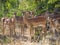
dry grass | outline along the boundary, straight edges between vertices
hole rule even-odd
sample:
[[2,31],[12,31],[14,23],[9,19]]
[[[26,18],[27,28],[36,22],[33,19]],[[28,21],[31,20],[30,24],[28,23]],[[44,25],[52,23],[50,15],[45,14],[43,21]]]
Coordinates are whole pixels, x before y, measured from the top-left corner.
[[[10,40],[10,42],[6,42],[5,44],[4,42],[0,42],[0,45],[53,45],[53,42],[55,45],[60,45],[60,41],[58,37],[56,40],[52,40],[48,38],[45,38],[41,40],[39,43],[38,42],[30,42],[28,39],[27,41],[24,41],[24,39],[22,40],[23,37],[21,36],[21,31],[20,28],[19,28],[16,26],[16,29],[15,29],[16,30],[16,34],[18,36],[12,35],[12,37],[10,37],[8,36],[10,34],[9,29],[7,25],[5,29],[5,36],[7,36],[9,39],[8,41]],[[28,29],[26,32],[25,35],[27,35],[27,37],[29,37]],[[1,29],[2,27],[0,29],[0,35],[4,36],[2,34],[2,30]],[[3,40],[0,38],[1,40]],[[7,38],[6,38],[7,41]],[[0,37],[2,37],[0,36]],[[58,40],[59,40],[59,41]]]

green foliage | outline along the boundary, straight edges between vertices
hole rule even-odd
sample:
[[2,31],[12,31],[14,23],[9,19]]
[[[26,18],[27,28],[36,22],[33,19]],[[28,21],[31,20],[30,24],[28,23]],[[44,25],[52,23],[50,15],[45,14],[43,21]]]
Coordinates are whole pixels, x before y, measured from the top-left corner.
[[36,8],[36,4],[34,0],[24,0],[20,2],[19,7],[20,10],[32,10]]
[[33,9],[36,15],[37,15],[42,13],[46,11],[46,10],[51,11],[55,10],[53,9],[56,8],[60,7],[59,3],[60,5],[59,0],[0,0],[0,17],[5,16],[6,16],[10,17],[14,14],[12,13],[16,11],[18,16],[20,16],[22,13],[20,10],[24,11],[25,10],[33,11]]

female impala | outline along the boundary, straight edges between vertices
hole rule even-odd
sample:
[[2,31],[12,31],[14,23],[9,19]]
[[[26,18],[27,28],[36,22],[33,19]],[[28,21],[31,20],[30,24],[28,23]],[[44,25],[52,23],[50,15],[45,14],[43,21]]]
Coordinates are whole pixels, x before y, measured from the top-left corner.
[[[23,19],[25,17],[21,16],[17,16],[16,13],[15,11],[14,14],[17,24],[18,22],[21,28],[21,34],[24,35],[24,29],[26,26],[26,25]],[[28,17],[26,18],[33,18],[32,12],[26,11],[30,14],[26,16]]]
[[46,30],[45,31],[46,27],[46,18],[42,16],[39,16],[34,18],[28,19],[27,17],[29,16],[26,16],[30,14],[28,12],[24,12],[23,19],[26,25],[28,26],[30,35],[31,37],[33,32],[32,27],[38,26],[42,26],[43,28],[42,32],[43,30],[44,34]]
[[3,24],[3,33],[4,35],[4,31],[7,24],[8,25],[10,30],[10,31],[10,37],[12,33],[11,32],[13,31],[12,28],[14,28],[14,31],[15,33],[15,19],[13,18],[9,18],[5,17],[1,19],[1,20]]

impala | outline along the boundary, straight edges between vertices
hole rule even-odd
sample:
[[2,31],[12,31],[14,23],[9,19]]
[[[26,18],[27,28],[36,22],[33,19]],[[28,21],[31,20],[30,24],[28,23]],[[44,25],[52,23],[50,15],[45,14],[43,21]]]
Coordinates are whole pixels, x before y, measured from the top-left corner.
[[[25,17],[21,16],[17,16],[15,11],[14,13],[15,19],[18,24],[19,22],[19,24],[21,28],[21,34],[24,35],[24,29],[26,26],[25,21],[22,19]],[[33,18],[34,14],[33,16],[32,12],[27,11],[28,14],[29,12],[29,15],[27,15],[27,18]]]
[[26,16],[30,14],[26,12],[23,13],[23,18],[24,22],[27,26],[29,28],[29,32],[28,32],[30,35],[31,37],[33,32],[32,28],[36,26],[42,26],[43,28],[42,32],[45,34],[46,30],[46,18],[42,16],[39,16],[34,18],[28,19],[27,17],[29,16]]
[[12,18],[3,17],[1,20],[3,24],[2,27],[3,25],[3,31],[2,29],[4,35],[4,31],[7,24],[10,30],[10,37],[11,35],[13,30],[11,29],[14,28],[14,33],[15,31],[15,20],[12,16]]

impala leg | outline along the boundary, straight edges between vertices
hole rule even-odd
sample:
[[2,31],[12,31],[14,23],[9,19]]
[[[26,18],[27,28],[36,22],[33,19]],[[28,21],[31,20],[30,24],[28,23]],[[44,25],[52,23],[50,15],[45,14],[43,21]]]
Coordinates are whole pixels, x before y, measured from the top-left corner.
[[[23,37],[24,36],[24,27],[21,23],[20,25],[21,29],[21,36]],[[22,41],[23,39],[22,37]]]
[[3,29],[3,36],[4,34],[4,27]]
[[12,32],[11,25],[9,25],[10,35],[11,38]]
[[11,27],[10,29],[10,38],[11,36]]
[[15,32],[16,24],[15,26],[16,22],[14,20],[14,32],[16,36],[16,30]]
[[30,25],[29,29],[30,27],[30,40],[31,42],[32,34],[32,27]]
[[[4,32],[5,26],[3,22],[3,28],[2,33],[3,31],[3,37],[4,35],[5,30]],[[3,42],[0,44],[3,45]],[[4,41],[4,36],[3,39]]]
[[35,28],[34,30],[32,26],[31,33],[31,42],[34,41],[34,38],[35,34],[34,36],[35,32]]
[[24,31],[23,27],[24,28],[22,24],[21,25],[21,35],[23,36]]
[[3,28],[2,32],[3,30],[3,34],[4,36],[4,31],[5,27],[3,22]]
[[15,23],[13,27],[14,27],[14,34],[16,35],[15,27]]
[[46,36],[46,32],[47,32],[45,27],[43,27],[43,38],[47,37]]
[[22,33],[24,37],[24,24],[22,27]]
[[24,24],[22,28],[23,29],[22,32],[24,37]]
[[20,25],[21,29],[21,36],[22,34],[22,25]]

